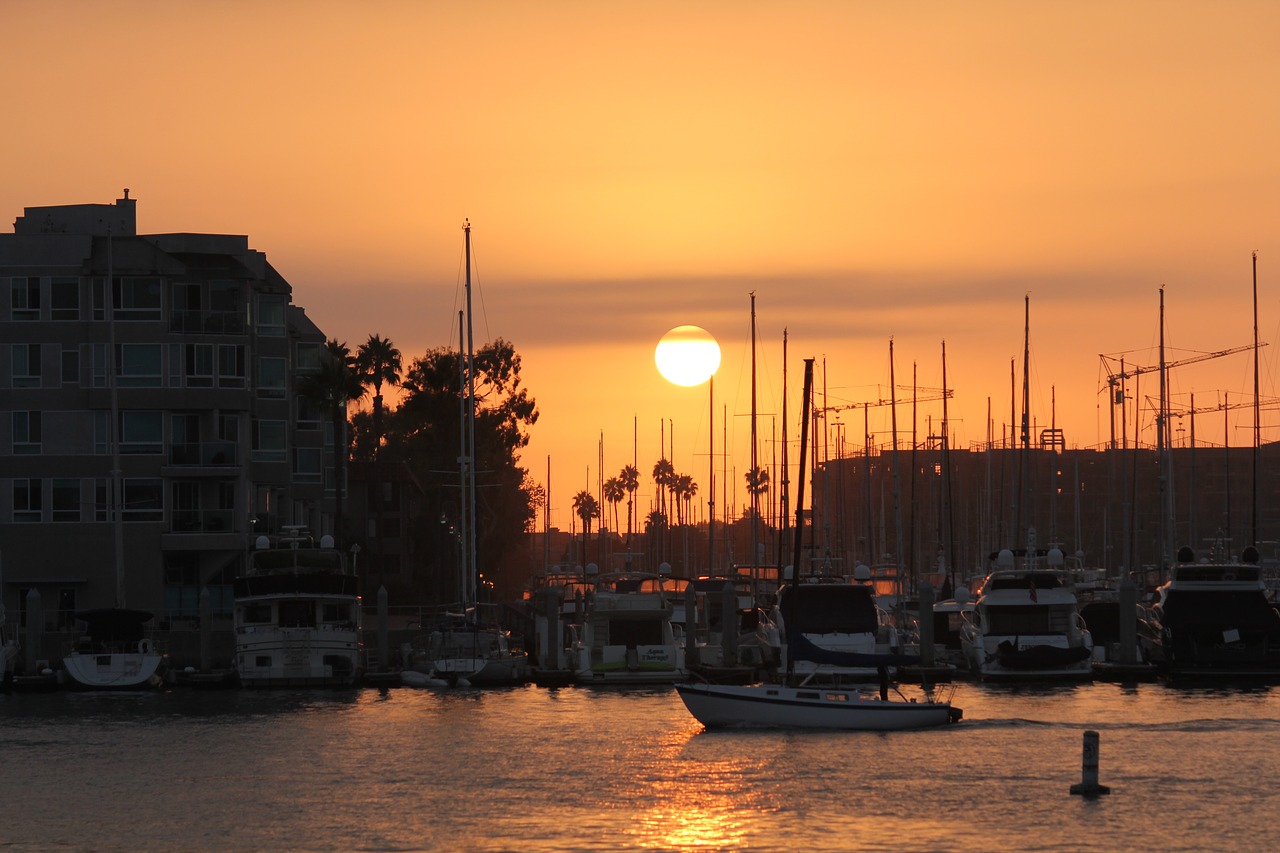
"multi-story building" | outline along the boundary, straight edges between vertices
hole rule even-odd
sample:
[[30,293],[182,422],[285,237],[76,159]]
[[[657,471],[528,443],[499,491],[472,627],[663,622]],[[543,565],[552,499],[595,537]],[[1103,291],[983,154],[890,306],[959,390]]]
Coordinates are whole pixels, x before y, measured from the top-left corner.
[[315,536],[332,532],[333,486],[331,421],[298,392],[300,377],[318,364],[326,337],[291,300],[291,286],[243,236],[185,233],[139,235],[136,228],[136,201],[126,193],[114,203],[26,208],[11,234],[0,234],[0,598],[10,615],[23,612],[29,590],[38,590],[47,622],[66,628],[74,610],[123,605],[152,611],[164,622],[197,616],[201,589],[209,589],[216,613],[230,610],[232,580],[243,566],[252,540],[291,524],[305,525]]

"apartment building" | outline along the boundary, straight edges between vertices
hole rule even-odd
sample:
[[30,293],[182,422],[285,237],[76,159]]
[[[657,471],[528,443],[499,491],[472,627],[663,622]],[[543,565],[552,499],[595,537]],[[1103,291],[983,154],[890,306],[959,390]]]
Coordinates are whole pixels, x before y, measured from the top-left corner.
[[0,236],[0,597],[11,619],[24,611],[29,591],[37,589],[49,628],[66,628],[75,610],[122,605],[154,612],[162,623],[197,616],[201,589],[209,589],[216,613],[230,611],[232,579],[241,571],[253,539],[298,523],[316,535],[332,532],[334,487],[331,420],[297,392],[299,378],[318,363],[326,337],[292,301],[292,287],[243,236],[193,233],[137,234],[135,201],[127,191],[113,203],[25,208],[10,234]]

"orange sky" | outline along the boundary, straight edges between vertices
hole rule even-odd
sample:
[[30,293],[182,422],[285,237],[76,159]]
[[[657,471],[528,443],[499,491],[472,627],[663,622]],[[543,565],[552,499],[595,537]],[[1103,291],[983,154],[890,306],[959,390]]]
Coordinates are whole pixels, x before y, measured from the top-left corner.
[[[718,337],[725,354],[716,382],[716,452],[727,407],[731,478],[736,486],[750,462],[750,291],[757,296],[760,437],[781,429],[782,329],[789,330],[789,415],[798,413],[802,358],[814,356],[831,405],[887,395],[890,338],[894,339],[897,383],[941,386],[941,343],[946,340],[953,434],[962,446],[985,438],[988,399],[999,427],[1009,420],[1011,360],[1021,382],[1024,295],[1031,294],[1032,418],[1047,427],[1052,398],[1069,446],[1095,446],[1108,436],[1098,354],[1129,352],[1130,363],[1156,363],[1158,288],[1165,285],[1171,360],[1252,341],[1250,252],[1258,250],[1263,394],[1273,396],[1280,337],[1280,57],[1280,4],[1259,3],[639,2],[59,2],[9,1],[0,6],[0,71],[5,82],[0,213],[11,222],[25,206],[112,201],[130,187],[142,230],[245,233],[294,286],[294,298],[328,334],[356,345],[375,332],[391,338],[407,356],[456,341],[464,218],[474,224],[477,338],[514,341],[542,413],[523,461],[540,481],[552,464],[553,523],[568,528],[572,493],[596,486],[601,435],[606,477],[631,460],[634,422],[642,474],[659,458],[660,423],[675,426],[674,466],[707,486],[707,388],[678,389],[656,374],[652,348],[671,326],[698,324]],[[1175,371],[1173,389],[1203,405],[1252,392],[1252,360],[1246,353]],[[1198,439],[1222,442],[1221,415],[1196,421]],[[861,410],[842,414],[848,444],[861,449]],[[888,409],[871,410],[877,444],[889,435]],[[1232,443],[1248,443],[1251,412],[1236,417]]]

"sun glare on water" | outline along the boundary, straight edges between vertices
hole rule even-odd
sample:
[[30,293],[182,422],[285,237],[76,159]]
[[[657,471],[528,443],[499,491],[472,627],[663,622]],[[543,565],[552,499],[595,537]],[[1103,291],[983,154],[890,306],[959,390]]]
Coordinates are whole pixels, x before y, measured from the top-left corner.
[[720,364],[721,356],[719,345],[707,331],[697,326],[683,325],[672,329],[663,336],[655,350],[655,363],[662,376],[674,384],[689,387],[701,384],[713,376]]

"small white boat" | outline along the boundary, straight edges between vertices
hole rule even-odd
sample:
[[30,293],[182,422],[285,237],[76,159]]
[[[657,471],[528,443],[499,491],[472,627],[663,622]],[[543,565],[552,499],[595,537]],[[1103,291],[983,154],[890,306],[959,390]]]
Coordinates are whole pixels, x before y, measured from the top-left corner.
[[75,647],[63,656],[63,667],[67,684],[75,688],[97,690],[131,690],[160,687],[163,683],[168,660],[145,634],[144,624],[152,619],[151,612],[119,608],[109,608],[77,613],[75,617],[87,627]]
[[919,729],[946,725],[960,720],[963,712],[948,701],[897,701],[867,695],[858,690],[819,686],[803,686],[791,687],[778,684],[761,684],[742,686],[698,683],[676,685],[676,691],[692,715],[707,728],[735,726],[749,727],[808,728],[878,731]]
[[418,688],[438,688],[471,687],[469,676],[473,676],[484,667],[486,661],[478,660],[451,659],[439,661],[436,669],[429,673],[411,669],[401,670],[401,682],[404,686]]

